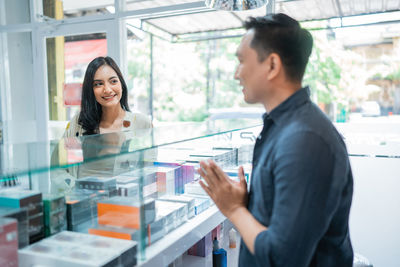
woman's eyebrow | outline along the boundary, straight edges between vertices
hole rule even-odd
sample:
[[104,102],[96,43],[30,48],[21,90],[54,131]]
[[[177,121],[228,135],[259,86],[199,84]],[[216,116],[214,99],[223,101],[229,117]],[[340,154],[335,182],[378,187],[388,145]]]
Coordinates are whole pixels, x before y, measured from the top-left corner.
[[104,80],[102,80],[96,79],[98,80],[93,80],[93,82],[102,82]]
[[108,79],[110,80],[115,78],[119,78],[117,76],[113,76]]

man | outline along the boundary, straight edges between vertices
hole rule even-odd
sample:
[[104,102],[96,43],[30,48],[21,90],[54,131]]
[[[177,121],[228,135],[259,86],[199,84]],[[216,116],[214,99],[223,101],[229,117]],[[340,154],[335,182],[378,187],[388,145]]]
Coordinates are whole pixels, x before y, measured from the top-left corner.
[[199,182],[214,201],[220,210],[235,226],[240,233],[243,241],[240,249],[239,266],[279,266],[300,267],[304,266],[339,267],[352,266],[353,252],[349,236],[348,221],[353,189],[353,179],[345,144],[332,124],[316,105],[310,101],[308,88],[301,88],[301,83],[312,48],[313,40],[309,32],[301,27],[297,21],[283,14],[277,14],[264,17],[252,18],[245,22],[246,32],[237,51],[239,62],[235,75],[242,85],[245,101],[249,103],[261,103],[265,106],[264,127],[256,141],[253,159],[253,169],[249,193],[244,178],[243,168],[239,169],[240,183],[231,181],[213,161],[202,162],[198,171],[207,183]]

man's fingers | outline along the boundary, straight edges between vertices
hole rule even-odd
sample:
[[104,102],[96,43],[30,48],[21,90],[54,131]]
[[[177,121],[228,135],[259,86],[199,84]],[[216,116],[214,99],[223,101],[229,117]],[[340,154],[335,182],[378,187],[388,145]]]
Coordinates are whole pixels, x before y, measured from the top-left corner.
[[205,172],[202,168],[198,168],[197,171],[199,175],[203,177],[207,175],[206,174]]
[[229,180],[227,179],[229,179],[225,173],[214,161],[210,160],[209,159],[209,164],[210,168],[215,174],[217,178],[221,181],[223,181],[228,182]]
[[207,163],[202,161],[201,163],[200,161],[200,172],[204,175],[201,175],[205,180],[207,182],[208,186],[214,187],[215,186],[216,178],[214,173],[210,168]]
[[240,166],[240,167],[238,171],[238,175],[240,182],[241,186],[246,188],[247,190],[247,183],[245,178],[245,174],[244,171],[243,166]]
[[203,181],[200,180],[199,183],[201,186],[212,199],[214,200],[212,192],[209,187],[204,184]]

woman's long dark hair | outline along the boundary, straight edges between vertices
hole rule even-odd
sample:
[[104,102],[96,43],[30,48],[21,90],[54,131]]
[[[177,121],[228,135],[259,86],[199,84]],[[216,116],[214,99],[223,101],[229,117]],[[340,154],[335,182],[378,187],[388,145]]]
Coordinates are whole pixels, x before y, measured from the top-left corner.
[[99,133],[99,126],[102,114],[102,109],[101,105],[97,102],[94,94],[93,85],[94,77],[96,72],[101,66],[108,65],[116,72],[121,83],[122,91],[122,96],[120,100],[120,104],[123,110],[130,111],[128,104],[127,90],[127,86],[125,82],[121,72],[118,66],[115,62],[111,57],[97,57],[89,63],[85,75],[83,83],[82,90],[81,109],[79,117],[78,122],[82,127],[84,131],[82,135],[88,135],[95,134]]

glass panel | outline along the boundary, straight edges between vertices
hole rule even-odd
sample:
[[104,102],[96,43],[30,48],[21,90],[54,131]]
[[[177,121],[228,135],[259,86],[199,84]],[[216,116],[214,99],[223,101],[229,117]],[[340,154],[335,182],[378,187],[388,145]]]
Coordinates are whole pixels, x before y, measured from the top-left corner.
[[[3,62],[5,69],[5,80],[3,80],[4,86],[3,91],[4,103],[8,102],[8,108],[2,116],[5,121],[3,127],[5,134],[5,142],[31,142],[36,141],[36,129],[35,102],[31,100],[35,99],[35,90],[27,90],[27,88],[33,89],[33,67],[32,44],[31,32],[22,32],[20,33],[9,33],[3,35],[7,58],[10,59]],[[26,135],[26,129],[30,129],[30,134]]]
[[61,138],[64,132],[66,124],[79,110],[81,93],[84,76],[87,66],[95,57],[107,55],[107,41],[105,33],[95,33],[91,34],[68,36],[61,36],[53,38],[47,38],[46,41],[48,76],[49,104],[49,116],[50,120],[49,127],[49,139],[57,139]]
[[61,19],[86,16],[110,14],[115,13],[114,0],[104,0],[88,1],[66,0],[43,0],[44,15],[48,17],[60,20]]
[[0,24],[4,25],[15,24],[28,23],[31,21],[30,12],[30,0],[21,0],[17,1],[13,0],[6,0],[0,2]]
[[[142,151],[183,141],[187,141],[227,132],[236,131],[256,126],[261,124],[261,120],[218,120],[199,123],[189,123],[180,125],[159,127],[151,129],[80,137],[81,138],[65,138],[58,141],[51,141],[44,143],[10,144],[5,144],[1,146],[2,151],[8,151],[8,160],[9,164],[4,166],[1,170],[1,177],[7,177],[11,175],[25,175],[29,173],[42,172],[52,169],[64,168],[77,166],[83,163],[115,157],[116,155],[127,154],[137,151]],[[51,154],[51,160],[48,158]]]
[[144,114],[150,114],[149,92],[150,82],[150,36],[134,27],[133,21],[128,21],[127,26],[128,30],[127,35],[127,55],[128,75],[126,76],[126,80],[128,88],[128,102],[131,108],[135,109]]

